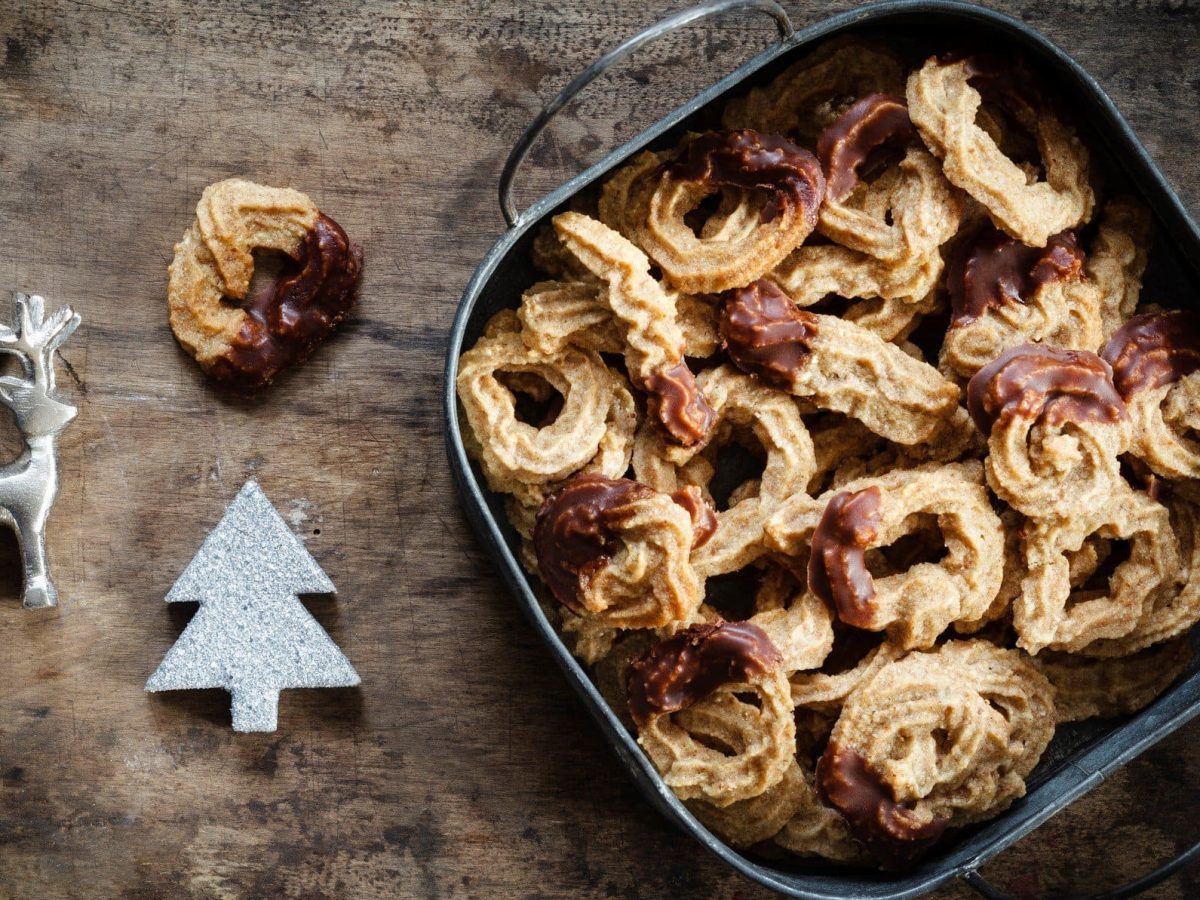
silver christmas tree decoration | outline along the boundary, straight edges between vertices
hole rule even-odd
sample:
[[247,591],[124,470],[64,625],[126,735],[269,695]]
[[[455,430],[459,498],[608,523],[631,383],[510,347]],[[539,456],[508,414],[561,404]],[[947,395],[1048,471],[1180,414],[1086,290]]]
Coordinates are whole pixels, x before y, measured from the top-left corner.
[[58,490],[56,449],[57,435],[76,416],[77,408],[56,399],[54,357],[55,349],[70,336],[80,323],[80,317],[65,306],[46,319],[44,298],[17,293],[12,327],[0,325],[0,352],[15,355],[21,361],[23,376],[0,376],[0,402],[11,409],[26,446],[22,453],[12,462],[0,468],[0,521],[15,531],[21,549],[23,568],[23,607],[32,609],[57,606],[57,594],[49,575],[45,547],[45,527]]
[[286,688],[355,686],[361,682],[357,673],[334,642],[301,603],[296,594],[333,593],[337,589],[278,514],[254,480],[248,481],[167,595],[166,602],[198,601],[201,607],[145,686],[147,691],[224,688],[231,694],[233,729],[240,732],[276,731],[279,691]]

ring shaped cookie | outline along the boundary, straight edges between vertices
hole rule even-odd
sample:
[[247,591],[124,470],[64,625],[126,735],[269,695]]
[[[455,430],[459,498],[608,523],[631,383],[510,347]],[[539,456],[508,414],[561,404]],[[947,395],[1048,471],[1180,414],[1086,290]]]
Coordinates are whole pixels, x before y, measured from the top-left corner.
[[[610,370],[614,388],[612,404],[606,418],[607,428],[593,457],[572,475],[592,474],[612,478],[623,477],[629,470],[638,419],[638,411],[633,397],[624,379]],[[515,528],[526,541],[522,551],[532,560],[532,531],[537,512],[546,498],[562,486],[563,479],[535,483],[511,482],[508,486],[511,495],[505,504]],[[475,458],[479,458],[478,441],[464,441]],[[515,388],[512,375],[505,380],[510,388]]]
[[525,289],[517,314],[521,324],[522,335],[531,348],[543,354],[556,354],[567,344],[600,353],[623,353],[625,344],[620,331],[601,297],[602,287],[593,281],[541,281]]
[[1200,620],[1200,507],[1169,489],[1162,501],[1169,509],[1171,529],[1179,556],[1178,571],[1168,570],[1145,604],[1132,630],[1121,637],[1094,641],[1080,651],[1090,656],[1120,657],[1171,639],[1187,631]]
[[668,294],[650,274],[649,260],[637,246],[601,222],[579,213],[567,212],[554,217],[553,226],[564,244],[589,271],[606,285],[601,296],[625,342],[626,365],[634,383],[647,393],[647,413],[675,442],[689,447],[701,441],[711,427],[713,414],[684,359],[686,342],[679,324],[674,295]]
[[898,144],[902,152],[914,133],[903,99],[884,94],[871,94],[855,103],[821,134],[816,147],[827,181],[825,202],[821,206],[818,231],[839,244],[902,267],[910,267],[918,259],[934,251],[956,233],[960,217],[960,207],[953,188],[943,175],[940,163],[923,148],[910,147],[897,164],[885,170],[873,183],[859,182],[859,169],[886,147]]
[[[1034,654],[1044,648],[1077,652],[1102,639],[1119,639],[1134,632],[1158,590],[1176,588],[1176,575],[1180,570],[1178,546],[1167,509],[1146,495],[1125,487],[1116,489],[1105,498],[1076,506],[1069,517],[1027,522],[1023,550],[1027,573],[1022,583],[1022,591],[1013,604],[1013,624],[1018,636],[1018,646]],[[1129,557],[1117,565],[1105,585],[1092,588],[1086,583],[1075,585],[1093,564],[1072,579],[1072,561],[1092,536],[1102,541],[1128,541]]]
[[671,498],[634,481],[583,474],[572,479],[545,502],[539,512],[532,537],[540,573],[556,599],[570,611],[589,620],[590,626],[611,630],[657,628],[690,619],[701,604],[701,586],[688,561],[694,539],[692,515]]
[[956,827],[991,817],[1025,793],[1025,780],[1051,739],[1054,728],[1054,690],[1046,679],[1022,654],[981,641],[952,641],[931,652],[915,652],[879,671],[847,700],[816,772],[823,797],[842,812],[855,836],[887,866],[905,866],[918,857],[949,827]]
[[1006,232],[1030,246],[1043,247],[1050,236],[1079,225],[1090,217],[1095,198],[1089,180],[1089,153],[1075,133],[1050,108],[1037,108],[1021,97],[1016,110],[1020,124],[1035,135],[1046,174],[1044,179],[1030,183],[1025,171],[1005,155],[992,137],[975,122],[983,98],[974,84],[992,85],[1016,74],[1014,65],[1002,66],[981,56],[949,62],[931,58],[908,78],[907,95],[910,117],[934,155],[942,158],[945,176],[986,208],[995,222]]
[[1071,349],[1094,350],[1131,317],[1138,300],[1150,234],[1149,212],[1139,202],[1125,196],[1107,202],[1099,225],[1085,255],[1073,231],[1050,236],[1045,248],[1031,248],[999,232],[990,224],[972,230],[972,237],[955,251],[947,268],[947,285],[953,310],[941,352],[941,367],[967,379],[1004,350],[1025,342],[1043,342]]
[[1005,352],[974,375],[968,385],[968,408],[980,432],[988,436],[988,456],[985,463],[989,484],[1002,500],[1031,518],[1063,517],[1085,508],[1100,506],[1122,482],[1117,458],[1129,448],[1130,426],[1124,402],[1114,386],[1109,364],[1094,354],[1026,343]]
[[[675,156],[672,152],[643,151],[614,173],[604,184],[598,204],[599,220],[635,243],[640,243],[649,214],[649,207],[664,171]],[[732,242],[748,238],[761,222],[761,210],[758,204],[744,202],[744,190],[721,189],[719,203],[700,227],[699,238],[706,241]]]
[[812,443],[794,399],[765,387],[727,365],[702,372],[697,381],[715,411],[716,423],[704,444],[690,448],[669,447],[657,433],[643,427],[635,440],[633,466],[637,478],[660,491],[670,493],[689,483],[706,490],[714,472],[715,450],[742,434],[751,434],[767,457],[759,483],[734,492],[730,507],[717,513],[717,528],[712,538],[693,553],[692,562],[702,579],[742,569],[765,552],[763,538],[765,522],[783,500],[804,489],[816,468]]
[[[790,677],[794,705],[828,720],[834,719],[845,700],[863,681],[884,666],[903,655],[904,650],[898,643],[879,634],[864,631],[835,621],[833,625],[833,644],[819,667],[809,671],[798,671]],[[814,533],[824,513],[827,497],[817,498],[798,493],[783,503],[769,521],[766,530],[766,542],[770,550],[807,566]],[[766,606],[775,590],[767,590],[769,582],[764,582],[759,602]]]
[[901,94],[904,90],[905,76],[899,57],[884,46],[851,37],[830,40],[789,67],[767,85],[751,89],[746,95],[727,102],[722,121],[727,129],[752,128],[760,132],[793,135],[806,146],[815,145],[819,135],[842,111],[845,98],[860,98],[873,93]]
[[1176,479],[1200,478],[1200,441],[1196,436],[1200,423],[1200,315],[1177,311],[1136,316],[1119,328],[1101,350],[1102,357],[1112,366],[1114,383],[1127,404],[1132,425],[1131,451],[1161,476]]
[[[619,437],[637,420],[622,416],[616,423],[609,418],[614,408],[632,408],[632,400],[620,377],[610,371],[598,354],[567,345],[557,354],[543,355],[530,348],[522,338],[515,315],[510,310],[497,316],[475,346],[460,357],[457,391],[484,470],[493,489],[513,494],[530,485],[538,486],[564,478],[586,466],[602,448],[606,438]],[[507,374],[537,376],[562,396],[562,407],[553,422],[540,426],[519,420],[514,393],[500,376]]]
[[1056,719],[1060,723],[1078,721],[1090,718],[1126,715],[1142,709],[1163,692],[1189,666],[1193,655],[1189,640],[1185,637],[1154,646],[1131,655],[1100,659],[1074,654],[1043,652],[1034,661],[1054,686]]
[[953,188],[946,180],[936,159],[923,149],[912,147],[897,166],[898,177],[893,181],[862,185],[844,201],[828,201],[822,206],[819,228],[822,234],[841,245],[888,263],[900,272],[912,272],[956,233],[960,219],[960,206]]
[[[983,485],[982,467],[974,462],[896,471],[883,476],[852,482],[829,498],[812,537],[808,574],[810,591],[832,605],[843,623],[871,631],[887,630],[889,640],[904,648],[929,647],[952,622],[977,620],[987,612],[1000,587],[1003,576],[1003,531]],[[945,545],[945,557],[936,562],[919,562],[902,571],[880,576],[872,573],[868,551],[890,546],[925,523],[936,523]]]
[[772,385],[811,402],[819,408],[846,414],[862,422],[870,431],[902,445],[926,443],[943,430],[954,426],[960,392],[957,386],[945,379],[936,369],[852,322],[799,309],[779,287],[764,278],[726,295],[719,323],[728,354],[738,368]]
[[[666,782],[682,800],[699,799],[721,808],[762,794],[784,778],[795,757],[795,730],[787,678],[782,674],[780,654],[763,631],[750,623],[696,624],[659,643],[632,664],[628,684],[631,713],[638,727],[638,740]],[[747,702],[738,695],[756,694],[757,703]]]
[[[248,393],[266,386],[284,369],[303,361],[349,312],[355,298],[363,255],[337,223],[320,212],[307,196],[295,190],[267,187],[239,179],[229,179],[206,187],[196,209],[196,220],[177,245],[169,268],[168,301],[171,328],[179,342],[213,380],[235,390]],[[295,268],[257,296],[249,297],[256,250],[278,251],[291,259]]]
[[1085,257],[1073,232],[1068,231],[1052,236],[1044,248],[1029,247],[988,225],[970,243],[960,249],[947,271],[947,286],[951,301],[951,320],[941,351],[941,364],[967,379],[1007,349],[1026,343],[1046,342],[1060,347],[1093,351],[1103,341],[1099,293],[1081,290]]
[[[662,269],[668,281],[685,293],[713,293],[744,285],[769,272],[813,232],[824,192],[824,177],[816,157],[785,139],[745,130],[699,135],[686,146],[681,156],[662,170],[646,207],[645,219],[636,226],[634,239]],[[698,237],[685,219],[708,197],[722,192],[722,204],[714,225],[708,224]]]

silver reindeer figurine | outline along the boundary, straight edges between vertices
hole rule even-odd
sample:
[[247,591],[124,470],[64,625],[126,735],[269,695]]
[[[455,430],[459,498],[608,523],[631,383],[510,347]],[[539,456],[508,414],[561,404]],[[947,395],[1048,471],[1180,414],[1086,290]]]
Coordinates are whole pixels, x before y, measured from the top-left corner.
[[56,436],[77,414],[76,408],[55,398],[54,351],[79,326],[81,319],[70,307],[63,307],[46,320],[44,298],[17,293],[12,328],[0,325],[0,352],[17,355],[23,365],[25,377],[0,376],[0,401],[11,409],[27,446],[16,460],[0,469],[0,520],[16,532],[21,549],[24,573],[23,606],[31,609],[57,606],[57,593],[49,577],[45,548],[45,525],[58,491],[56,452]]

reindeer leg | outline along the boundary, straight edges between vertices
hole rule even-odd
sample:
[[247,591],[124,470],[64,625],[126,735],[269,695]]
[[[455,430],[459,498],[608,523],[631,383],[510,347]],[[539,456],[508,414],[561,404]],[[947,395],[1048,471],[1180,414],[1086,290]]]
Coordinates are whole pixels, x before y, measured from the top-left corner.
[[17,519],[14,524],[22,554],[24,575],[23,588],[23,605],[26,609],[57,607],[57,592],[50,580],[47,566],[44,536],[44,528],[34,527],[33,523]]

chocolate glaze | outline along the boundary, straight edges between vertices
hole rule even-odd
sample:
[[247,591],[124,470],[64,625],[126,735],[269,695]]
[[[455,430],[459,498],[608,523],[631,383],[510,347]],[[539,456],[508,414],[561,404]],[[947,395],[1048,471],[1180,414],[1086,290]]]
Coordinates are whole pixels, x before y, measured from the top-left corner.
[[976,320],[990,307],[999,307],[1011,303],[1024,303],[1041,285],[1078,278],[1082,270],[1084,255],[1073,231],[1065,231],[1051,237],[1044,248],[1030,247],[990,226],[951,261],[947,275],[947,287],[950,295],[952,311],[950,328],[960,327]]
[[631,716],[641,728],[654,718],[684,709],[702,700],[723,684],[745,682],[782,664],[782,656],[763,630],[750,622],[721,622],[694,625],[655,645],[631,663],[627,685]]
[[787,209],[795,206],[813,228],[824,193],[825,183],[820,164],[810,152],[777,135],[763,135],[749,129],[707,133],[692,141],[679,159],[669,165],[669,170],[675,177],[716,188],[729,187],[769,193],[770,199],[761,212],[761,222],[770,222]]
[[1176,381],[1200,369],[1200,315],[1191,312],[1177,311],[1161,314],[1145,314],[1133,317],[1114,333],[1101,351],[1101,357],[1112,366],[1114,385],[1127,401],[1136,393]]
[[633,503],[653,495],[652,489],[640,483],[625,479],[611,479],[592,474],[575,476],[543,503],[538,513],[533,534],[533,544],[542,578],[558,601],[572,611],[582,614],[584,609],[580,602],[580,595],[592,577],[606,565],[618,549],[614,527],[631,514]]
[[858,751],[831,741],[819,761],[816,771],[818,788],[823,800],[841,813],[855,837],[875,856],[884,868],[896,870],[910,867],[945,831],[947,819],[935,818],[925,823],[918,819],[911,805],[897,802],[891,788],[873,771],[865,758]]
[[829,500],[812,538],[808,570],[808,584],[813,593],[837,610],[838,616],[846,624],[862,628],[872,627],[874,613],[872,602],[876,595],[874,581],[865,563],[865,549],[877,538],[880,519],[881,492],[877,486],[854,492],[839,492]]
[[248,300],[244,308],[248,318],[226,352],[207,367],[207,373],[213,379],[238,392],[252,392],[270,383],[283,369],[303,361],[348,313],[354,301],[362,264],[362,249],[350,240],[338,224],[323,214],[318,214],[313,226],[306,234],[295,260],[297,271],[276,281],[273,290],[262,292]]
[[683,446],[691,446],[702,440],[712,427],[716,417],[714,412],[696,383],[695,377],[682,360],[671,368],[654,372],[643,382],[642,387],[647,393],[647,411],[652,418],[656,419],[672,439]]
[[816,316],[798,308],[787,294],[774,283],[766,279],[761,279],[746,286],[726,292],[720,315],[719,326],[726,350],[734,363],[739,369],[768,383],[785,388],[789,387],[809,356],[818,328]]
[[1112,380],[1112,371],[1107,362],[1091,352],[1064,349],[1041,344],[1024,344],[1006,351],[974,375],[968,384],[967,395],[968,410],[981,433],[988,436],[997,422],[1019,417],[1038,420],[1052,428],[1070,422],[1115,422],[1127,416],[1125,405]]
[[820,134],[817,144],[817,155],[822,164],[826,180],[826,196],[836,201],[844,200],[852,191],[858,182],[860,169],[867,160],[882,148],[907,145],[914,133],[905,99],[882,93],[872,93],[856,102]]
[[688,511],[693,523],[693,549],[699,548],[708,542],[716,531],[718,523],[714,509],[704,498],[700,488],[694,485],[688,485],[670,495],[673,501]]

